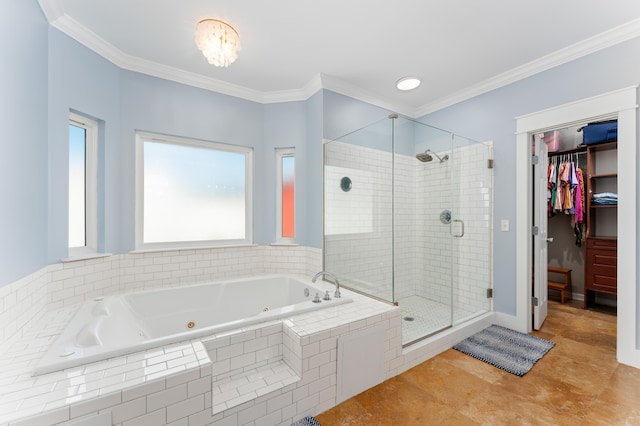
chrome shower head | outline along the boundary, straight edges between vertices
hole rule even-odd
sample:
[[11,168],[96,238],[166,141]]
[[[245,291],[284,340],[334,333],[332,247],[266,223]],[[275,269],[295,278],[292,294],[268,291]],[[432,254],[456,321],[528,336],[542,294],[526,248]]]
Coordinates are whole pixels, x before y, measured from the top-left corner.
[[443,157],[438,156],[437,154],[429,149],[428,148],[425,152],[417,154],[416,157],[419,161],[424,162],[429,162],[433,160],[433,156],[435,156],[440,161],[438,162],[442,163],[450,158],[448,154],[443,156]]

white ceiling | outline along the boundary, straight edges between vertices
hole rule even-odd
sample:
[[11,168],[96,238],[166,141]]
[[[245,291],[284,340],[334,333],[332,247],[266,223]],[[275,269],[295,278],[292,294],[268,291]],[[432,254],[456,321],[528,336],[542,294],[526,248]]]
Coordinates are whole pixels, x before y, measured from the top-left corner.
[[[606,3],[601,0],[395,0],[386,2],[367,0],[172,0],[38,0],[51,24],[121,67],[264,103],[304,99],[323,87],[414,117],[430,112],[595,51],[640,35],[640,0],[614,0]],[[208,64],[193,42],[196,22],[206,18],[222,19],[235,27],[240,34],[242,49],[236,62],[227,68],[218,68]],[[407,74],[422,77],[423,85],[411,92],[399,92],[394,82]]]

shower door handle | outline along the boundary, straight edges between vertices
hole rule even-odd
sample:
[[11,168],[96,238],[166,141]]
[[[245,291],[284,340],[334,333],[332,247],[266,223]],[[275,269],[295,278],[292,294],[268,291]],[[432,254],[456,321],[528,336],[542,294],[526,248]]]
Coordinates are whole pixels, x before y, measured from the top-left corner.
[[455,237],[460,238],[464,236],[464,222],[463,220],[455,219],[450,223],[454,223],[457,222],[461,224],[461,233],[459,234],[455,234],[451,233],[451,226],[450,228],[450,232],[453,237]]

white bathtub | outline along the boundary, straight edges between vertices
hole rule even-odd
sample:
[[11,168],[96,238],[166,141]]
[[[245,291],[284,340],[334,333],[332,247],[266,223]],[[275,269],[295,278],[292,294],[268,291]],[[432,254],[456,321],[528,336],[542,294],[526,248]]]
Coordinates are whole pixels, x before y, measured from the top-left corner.
[[[334,299],[332,286],[320,282],[313,284],[310,279],[292,276],[281,275],[253,277],[245,279],[177,288],[156,290],[102,297],[87,301],[83,304],[53,345],[35,368],[34,375],[42,374],[181,341],[287,317],[314,310],[349,302],[346,298]],[[321,300],[327,289],[331,289],[331,301]],[[322,303],[311,302],[317,293]]]

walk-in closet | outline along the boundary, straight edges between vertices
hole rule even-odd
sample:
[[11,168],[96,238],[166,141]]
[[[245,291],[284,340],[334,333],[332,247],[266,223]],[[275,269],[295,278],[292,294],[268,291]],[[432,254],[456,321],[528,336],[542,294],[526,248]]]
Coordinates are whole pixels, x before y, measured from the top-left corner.
[[618,231],[617,214],[617,137],[610,135],[600,142],[585,144],[584,124],[546,132],[543,137],[548,149],[548,227],[548,278],[549,298],[565,303],[572,299],[574,305],[580,304],[585,308],[615,309],[617,302],[617,235]]

